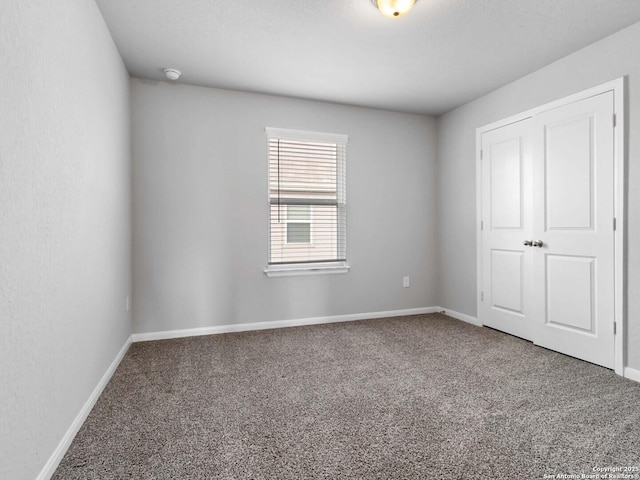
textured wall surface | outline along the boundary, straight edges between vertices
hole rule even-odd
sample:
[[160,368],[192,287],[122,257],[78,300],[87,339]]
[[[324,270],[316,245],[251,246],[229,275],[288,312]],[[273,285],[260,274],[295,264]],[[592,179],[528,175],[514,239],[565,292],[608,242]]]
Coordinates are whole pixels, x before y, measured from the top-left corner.
[[[435,305],[436,223],[435,122],[428,117],[292,99],[133,79],[132,84],[134,183],[134,332],[144,332],[422,307]],[[263,272],[267,261],[268,231],[266,126],[347,134],[347,223],[349,274],[267,278]],[[402,276],[411,276],[411,288],[402,288]]]
[[95,3],[83,0],[36,1],[4,0],[0,3],[0,50],[3,62],[0,80],[0,479],[35,479],[131,332],[131,320],[123,305],[130,290],[130,164],[128,76]]
[[476,269],[475,224],[476,186],[475,129],[487,124],[622,76],[627,76],[626,118],[627,122],[627,245],[628,309],[627,364],[636,369],[640,368],[640,297],[634,293],[640,291],[640,251],[633,247],[640,244],[640,189],[634,187],[640,183],[640,165],[637,158],[640,153],[640,94],[640,28],[640,24],[636,24],[603,40],[585,48],[492,93],[440,117],[438,123],[440,203],[439,207],[440,265],[439,301],[441,306],[472,315],[476,315]]

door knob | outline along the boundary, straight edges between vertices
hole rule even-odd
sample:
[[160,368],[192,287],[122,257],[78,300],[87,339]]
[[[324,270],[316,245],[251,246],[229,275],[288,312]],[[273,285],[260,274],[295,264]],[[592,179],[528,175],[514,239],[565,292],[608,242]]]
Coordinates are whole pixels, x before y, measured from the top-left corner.
[[528,247],[532,246],[532,241],[530,240],[525,240],[523,243],[524,246],[528,246]]
[[531,242],[531,246],[541,248],[543,245],[543,241],[539,240],[536,240]]

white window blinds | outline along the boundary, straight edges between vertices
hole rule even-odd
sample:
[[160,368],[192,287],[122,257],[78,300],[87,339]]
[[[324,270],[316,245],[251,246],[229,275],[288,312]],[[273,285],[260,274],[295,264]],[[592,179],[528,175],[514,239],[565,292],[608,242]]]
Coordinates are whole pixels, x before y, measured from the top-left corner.
[[297,264],[346,261],[346,194],[345,169],[347,135],[342,135],[267,128],[269,172],[269,265]]

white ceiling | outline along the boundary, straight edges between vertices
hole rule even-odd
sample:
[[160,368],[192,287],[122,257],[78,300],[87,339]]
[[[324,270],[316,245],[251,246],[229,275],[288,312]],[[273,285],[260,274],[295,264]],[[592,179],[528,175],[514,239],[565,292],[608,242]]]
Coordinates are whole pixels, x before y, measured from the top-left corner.
[[313,99],[393,110],[437,115],[478,97],[640,20],[640,0],[420,0],[406,17],[391,20],[382,16],[368,0],[96,0],[128,69],[134,77],[163,80],[162,67],[175,67],[183,72],[181,83]]

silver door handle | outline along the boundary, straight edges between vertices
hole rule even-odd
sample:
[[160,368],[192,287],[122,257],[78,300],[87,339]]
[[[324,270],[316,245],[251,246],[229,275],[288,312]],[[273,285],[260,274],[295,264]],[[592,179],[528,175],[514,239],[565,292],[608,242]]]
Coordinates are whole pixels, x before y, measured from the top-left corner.
[[531,246],[540,248],[544,245],[542,240],[536,240],[531,242]]
[[528,246],[528,247],[532,246],[532,241],[530,240],[524,240],[523,244],[524,246]]

